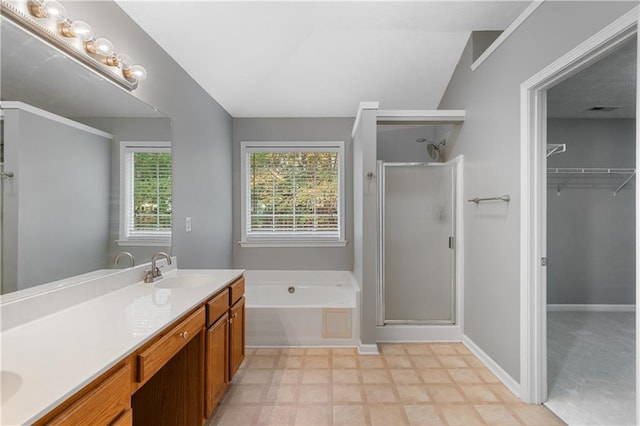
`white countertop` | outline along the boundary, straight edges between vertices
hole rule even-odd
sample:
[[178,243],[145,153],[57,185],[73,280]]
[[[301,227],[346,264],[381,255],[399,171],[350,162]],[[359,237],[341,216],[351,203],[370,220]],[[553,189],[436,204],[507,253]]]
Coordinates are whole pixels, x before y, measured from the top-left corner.
[[88,384],[153,337],[170,324],[242,274],[244,270],[187,270],[179,269],[165,273],[165,278],[189,274],[210,275],[211,280],[205,285],[194,288],[169,289],[157,288],[154,284],[136,283],[4,331],[0,335],[0,379],[2,386],[0,409],[0,424],[5,425],[29,424],[35,421]]

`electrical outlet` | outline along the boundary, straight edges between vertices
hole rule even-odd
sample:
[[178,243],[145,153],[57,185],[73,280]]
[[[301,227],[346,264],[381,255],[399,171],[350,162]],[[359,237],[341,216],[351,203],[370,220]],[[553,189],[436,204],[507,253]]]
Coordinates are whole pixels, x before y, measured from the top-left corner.
[[185,224],[185,228],[186,232],[191,232],[192,228],[192,226],[191,217],[186,217]]

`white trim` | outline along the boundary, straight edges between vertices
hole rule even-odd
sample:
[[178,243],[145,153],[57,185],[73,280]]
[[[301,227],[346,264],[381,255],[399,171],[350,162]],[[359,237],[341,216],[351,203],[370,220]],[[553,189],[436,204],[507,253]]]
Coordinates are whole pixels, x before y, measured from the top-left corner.
[[103,131],[69,119],[50,112],[19,101],[2,101],[0,104],[0,108],[5,109],[15,109],[22,110],[59,123],[64,125],[84,131],[92,134],[110,139],[113,139],[113,135]]
[[351,134],[351,139],[354,139],[361,120],[362,110],[377,110],[379,107],[379,102],[360,102],[357,113],[355,118],[354,123]]
[[521,390],[520,384],[514,379],[503,369],[488,355],[473,342],[470,338],[463,334],[462,342],[486,367],[518,398],[522,399],[520,394]]
[[377,344],[364,344],[360,341],[357,348],[358,350],[358,354],[361,355],[379,355],[379,351],[378,346]]
[[[347,243],[345,238],[346,216],[345,212],[346,206],[345,163],[346,159],[345,152],[345,141],[242,141],[240,150],[241,226],[241,239],[239,243],[241,247],[344,247]],[[303,235],[293,232],[289,235],[282,234],[278,235],[248,236],[247,224],[250,220],[250,212],[247,206],[250,195],[250,190],[247,180],[248,160],[248,152],[287,152],[292,150],[303,152],[336,152],[339,158],[338,183],[338,231],[337,236],[333,238],[325,236]]]
[[635,305],[631,304],[547,304],[547,311],[573,311],[596,312],[635,312],[636,310]]
[[376,340],[378,343],[387,342],[460,342],[462,337],[462,328],[458,325],[417,325],[395,324],[388,324],[383,326],[376,326]]
[[546,400],[547,381],[546,374],[546,275],[540,262],[541,258],[546,256],[546,209],[545,204],[546,132],[546,90],[595,62],[636,35],[639,8],[636,7],[521,84],[521,191],[520,244],[520,295],[521,369],[520,374],[521,396],[524,401],[531,403],[540,403]]
[[346,241],[327,241],[317,240],[303,241],[305,240],[297,241],[293,240],[279,241],[267,240],[265,241],[239,241],[238,244],[242,247],[254,247],[258,248],[277,247],[344,247],[349,243]]
[[129,246],[150,247],[171,247],[171,240],[140,240],[130,239],[128,240],[116,240],[116,244],[119,246]]
[[455,249],[456,263],[455,270],[456,284],[456,323],[460,328],[460,335],[464,335],[464,288],[465,278],[464,274],[465,270],[465,258],[464,254],[465,250],[464,215],[464,202],[465,198],[464,187],[464,166],[465,164],[463,155],[459,155],[447,162],[455,164],[456,168],[456,212],[455,216],[456,224],[455,240],[454,245]]
[[[640,250],[637,249],[640,238],[640,226],[638,226],[640,221],[639,217],[640,213],[640,185],[635,184],[635,220],[636,246],[635,257],[636,269],[635,267],[636,285],[635,289],[636,297],[636,307],[640,302]],[[636,348],[636,366],[635,364],[636,379],[635,388],[636,392],[636,422],[640,417],[640,315],[635,315],[636,323],[636,332],[635,336]],[[638,139],[640,136],[640,120],[638,120],[638,113],[636,112],[636,170],[640,165],[640,149],[638,149]],[[636,66],[636,111],[640,110],[640,87],[637,82],[640,81],[640,69],[637,59]],[[638,49],[635,56],[640,59],[640,43],[637,43]],[[638,23],[636,23],[636,39],[638,32]],[[640,14],[640,9],[638,9],[637,14]]]
[[527,7],[493,42],[471,65],[471,70],[474,71],[494,52],[500,47],[521,24],[525,22],[534,11],[543,4],[544,0],[538,0],[530,3]]
[[459,124],[464,122],[466,114],[466,110],[378,110],[376,117],[378,123],[404,123],[408,122],[412,123],[439,124]]

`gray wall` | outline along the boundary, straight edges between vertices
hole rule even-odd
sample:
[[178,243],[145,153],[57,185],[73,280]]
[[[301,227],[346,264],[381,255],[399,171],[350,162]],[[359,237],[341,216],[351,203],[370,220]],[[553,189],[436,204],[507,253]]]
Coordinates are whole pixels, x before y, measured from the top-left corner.
[[[547,301],[551,304],[635,304],[635,187],[633,181],[614,197],[613,192],[627,176],[611,178],[579,176],[564,185],[565,181],[551,178],[550,182],[558,182],[556,186],[548,185],[547,222],[547,253],[549,261],[547,271]],[[567,144],[567,152],[550,156],[547,163],[548,167],[610,167],[635,168],[635,120],[621,119],[614,120],[598,119],[549,119],[548,124],[548,141]]]
[[[377,139],[377,159],[387,162],[428,162],[427,143],[434,141],[434,127],[428,127],[392,128],[384,126],[378,126]],[[415,141],[419,138],[424,138],[428,141],[419,143]]]
[[468,43],[440,104],[440,109],[466,109],[466,120],[455,141],[448,145],[449,159],[460,154],[465,154],[465,193],[468,198],[511,194],[511,203],[481,204],[464,203],[465,229],[465,254],[464,333],[511,376],[518,381],[520,376],[520,220],[520,84],[636,5],[635,2],[588,2],[545,2],[475,71],[471,72],[472,46]]
[[16,177],[7,181],[4,186],[3,251],[3,292],[18,290],[106,267],[108,263],[110,165],[111,139],[100,136],[23,110],[5,110],[5,158],[7,170],[13,171]]
[[[234,118],[233,123],[233,138],[234,142],[233,159],[234,168],[233,177],[233,207],[235,212],[233,222],[233,268],[258,269],[333,270],[352,270],[353,264],[353,196],[351,131],[353,126],[354,118]],[[240,145],[241,141],[345,141],[345,235],[348,242],[347,247],[279,248],[240,247],[241,222],[240,195]]]
[[[78,118],[77,120],[94,127],[110,133],[114,136],[111,148],[111,161],[110,216],[110,231],[108,256],[112,261],[119,252],[127,251],[133,254],[138,264],[150,261],[153,254],[159,251],[171,251],[171,247],[161,246],[119,246],[116,242],[120,237],[119,232],[120,210],[120,141],[164,141],[171,142],[172,138],[171,131],[171,120],[167,118],[133,118],[107,117],[105,118]],[[129,267],[128,259],[121,259],[119,268]]]
[[[172,119],[173,189],[173,217],[172,250],[182,268],[231,268],[231,248],[232,198],[231,187],[232,165],[232,120],[230,115],[207,93],[112,0],[68,2],[64,4],[70,17],[87,21],[93,28],[95,33],[109,38],[119,51],[126,52],[137,62],[145,66],[149,75],[132,94],[142,100],[154,106]],[[187,216],[192,217],[192,232],[186,233],[184,223]]]

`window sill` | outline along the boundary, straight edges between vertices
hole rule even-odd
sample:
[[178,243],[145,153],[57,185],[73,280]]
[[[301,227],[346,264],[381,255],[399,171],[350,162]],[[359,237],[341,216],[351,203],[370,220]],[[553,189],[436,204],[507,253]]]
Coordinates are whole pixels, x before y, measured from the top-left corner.
[[344,247],[349,243],[346,241],[323,241],[303,240],[299,241],[291,240],[280,241],[274,240],[266,240],[258,241],[252,240],[254,241],[240,241],[239,244],[242,247],[255,247],[259,248],[278,247],[284,248],[291,247]]
[[116,244],[119,246],[150,246],[167,247],[171,247],[171,241],[163,240],[116,240]]

